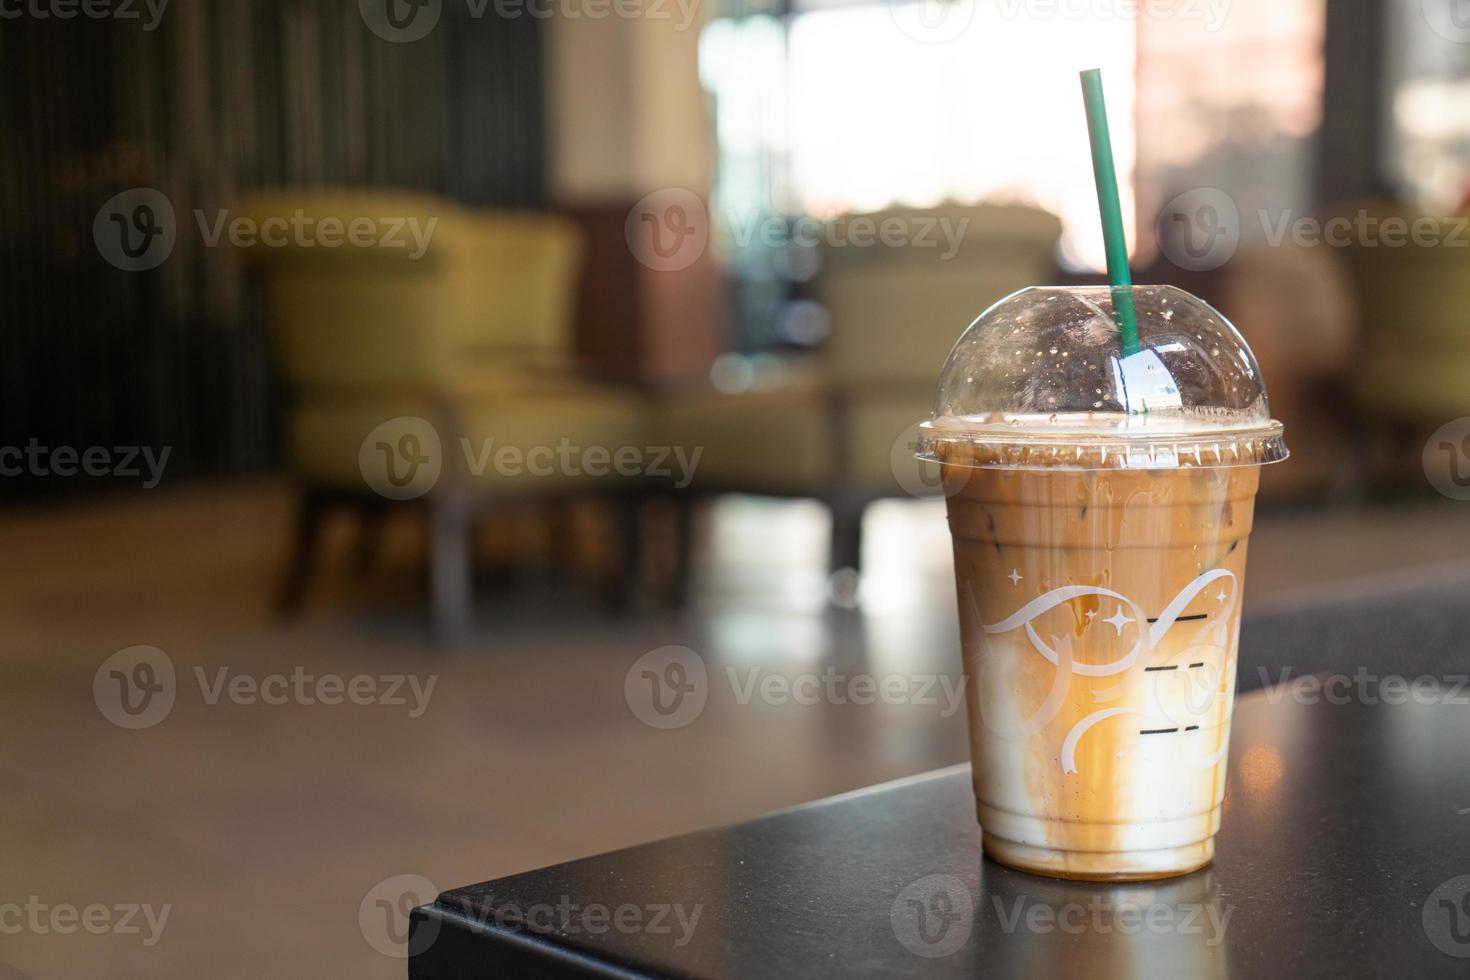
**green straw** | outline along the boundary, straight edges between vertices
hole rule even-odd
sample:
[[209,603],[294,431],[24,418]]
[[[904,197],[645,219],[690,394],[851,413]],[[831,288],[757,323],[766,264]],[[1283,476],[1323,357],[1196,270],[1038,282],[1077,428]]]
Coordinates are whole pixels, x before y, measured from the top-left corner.
[[1124,357],[1137,353],[1141,348],[1132,293],[1132,285],[1115,168],[1100,68],[1081,71],[1081,77],[1106,254],[1108,273],[1111,285],[1115,315],[1120,332],[1121,353]]

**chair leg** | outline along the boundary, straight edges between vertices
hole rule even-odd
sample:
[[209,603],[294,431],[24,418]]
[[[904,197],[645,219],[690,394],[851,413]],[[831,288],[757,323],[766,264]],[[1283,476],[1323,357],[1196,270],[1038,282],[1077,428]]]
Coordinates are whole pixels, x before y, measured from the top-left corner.
[[696,498],[688,494],[676,494],[672,497],[673,513],[674,557],[671,572],[671,582],[667,593],[669,602],[675,609],[687,606],[691,593],[695,523]]
[[860,570],[862,521],[866,505],[863,501],[840,498],[835,498],[829,501],[832,517],[832,530],[830,560],[830,570],[835,571],[846,569]]
[[367,576],[377,564],[382,548],[383,535],[387,507],[376,502],[367,502],[360,507],[358,516],[359,520],[353,547],[353,573],[361,577]]
[[610,607],[624,612],[633,605],[642,578],[644,550],[642,520],[644,512],[644,496],[637,494],[613,497],[611,501],[618,550],[617,561],[608,571],[603,591],[605,599]]
[[296,506],[290,554],[276,592],[275,607],[281,615],[295,614],[301,608],[320,544],[322,524],[327,502],[323,494],[306,488],[300,493]]
[[577,512],[572,498],[556,496],[545,499],[540,505],[542,518],[545,522],[548,545],[547,562],[544,578],[548,584],[555,582],[558,576],[564,577],[574,575],[579,566],[580,557],[577,548]]
[[472,592],[469,537],[471,529],[469,501],[461,494],[451,490],[435,494],[430,503],[430,578],[432,629],[436,643],[445,646],[455,645],[468,637],[472,624]]

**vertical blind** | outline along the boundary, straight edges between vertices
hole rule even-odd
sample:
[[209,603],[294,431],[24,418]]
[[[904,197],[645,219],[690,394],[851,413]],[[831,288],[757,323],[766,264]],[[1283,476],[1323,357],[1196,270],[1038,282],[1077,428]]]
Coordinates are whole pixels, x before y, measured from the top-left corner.
[[[21,17],[0,21],[0,338],[0,446],[170,446],[168,479],[266,470],[276,462],[278,413],[265,331],[257,301],[229,248],[207,246],[196,211],[210,224],[244,192],[263,186],[381,186],[438,192],[481,206],[539,207],[544,197],[539,21],[497,18],[492,4],[473,17],[469,5],[446,3],[438,27],[413,43],[392,43],[370,31],[355,4],[329,0],[222,0],[209,4],[169,4],[152,30],[137,21]],[[176,213],[176,244],[163,264],[146,272],[127,272],[106,262],[93,241],[93,221],[109,197],[133,187],[156,187]],[[0,499],[33,499],[72,490],[123,486],[122,481],[25,475],[0,479]]]

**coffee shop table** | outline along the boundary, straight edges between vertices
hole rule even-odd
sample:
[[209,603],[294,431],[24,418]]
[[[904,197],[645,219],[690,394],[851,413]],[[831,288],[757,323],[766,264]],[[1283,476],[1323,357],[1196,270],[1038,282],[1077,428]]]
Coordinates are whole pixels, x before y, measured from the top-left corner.
[[1236,705],[1223,825],[1213,867],[1157,883],[1115,885],[1054,880],[1016,872],[982,858],[967,765],[949,768],[827,799],[750,821],[449,891],[412,914],[410,975],[418,980],[494,977],[810,978],[815,977],[1470,977],[1470,690],[1451,677],[1440,687],[1363,683],[1346,676],[1321,690],[1318,677],[1240,697]]

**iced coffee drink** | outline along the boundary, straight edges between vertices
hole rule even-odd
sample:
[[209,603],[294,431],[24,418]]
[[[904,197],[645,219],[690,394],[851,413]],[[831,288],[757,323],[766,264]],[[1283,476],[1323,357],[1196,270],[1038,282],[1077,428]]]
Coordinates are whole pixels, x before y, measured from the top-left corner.
[[[1246,552],[1260,465],[1286,457],[1279,424],[1271,421],[1253,357],[1230,323],[1202,302],[1168,286],[1134,289],[1143,359],[1121,365],[1108,289],[1032,289],[1006,299],[975,322],[957,345],[946,367],[935,417],[923,427],[922,454],[941,463],[954,547],[977,809],[986,853],[1001,863],[1056,876],[1113,880],[1147,879],[1185,873],[1210,863],[1222,805]],[[1139,411],[1139,385],[1150,386],[1148,411]]]

